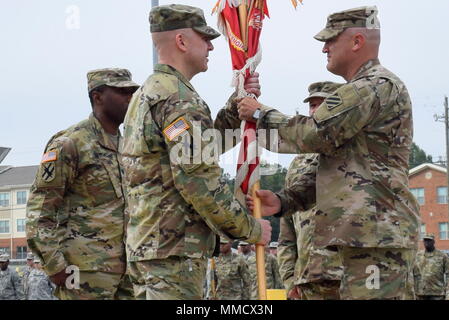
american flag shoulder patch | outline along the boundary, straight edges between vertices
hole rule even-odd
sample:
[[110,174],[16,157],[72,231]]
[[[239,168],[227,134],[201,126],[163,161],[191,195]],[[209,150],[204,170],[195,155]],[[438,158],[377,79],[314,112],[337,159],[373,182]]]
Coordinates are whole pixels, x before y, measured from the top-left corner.
[[57,150],[51,150],[47,152],[43,155],[41,162],[42,163],[52,162],[57,160]]
[[171,141],[182,133],[190,128],[190,127],[186,120],[182,117],[180,117],[164,129],[163,132],[169,141]]

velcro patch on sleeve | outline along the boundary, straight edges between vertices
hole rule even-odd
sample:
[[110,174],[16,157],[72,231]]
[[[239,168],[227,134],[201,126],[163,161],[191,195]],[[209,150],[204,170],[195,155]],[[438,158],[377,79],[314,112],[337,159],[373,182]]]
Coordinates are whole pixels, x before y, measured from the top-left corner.
[[180,117],[164,129],[163,132],[166,137],[169,141],[171,141],[184,132],[190,128],[190,127],[186,120],[182,117]]
[[56,161],[58,157],[57,150],[51,150],[47,152],[43,155],[41,162],[41,164],[44,163],[52,162]]
[[329,110],[331,110],[336,107],[343,103],[342,102],[342,101],[338,94],[334,94],[326,99],[326,103]]

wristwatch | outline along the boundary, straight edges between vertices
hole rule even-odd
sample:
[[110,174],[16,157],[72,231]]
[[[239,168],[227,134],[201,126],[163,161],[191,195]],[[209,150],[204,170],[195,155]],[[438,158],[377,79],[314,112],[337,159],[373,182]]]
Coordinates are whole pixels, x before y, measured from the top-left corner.
[[261,111],[259,107],[258,109],[256,109],[252,116],[252,117],[257,120],[261,117],[260,116]]

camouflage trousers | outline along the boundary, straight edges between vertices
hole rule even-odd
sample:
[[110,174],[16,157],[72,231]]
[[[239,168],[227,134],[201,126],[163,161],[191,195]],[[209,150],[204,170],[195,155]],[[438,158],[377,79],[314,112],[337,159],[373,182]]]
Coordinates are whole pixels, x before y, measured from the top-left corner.
[[416,296],[417,300],[445,300],[445,296],[441,295],[442,296],[436,295],[418,295]]
[[316,282],[311,282],[297,285],[301,294],[301,300],[340,300],[339,288],[340,290],[340,281],[336,280],[323,280]]
[[410,249],[398,249],[338,247],[339,254],[343,267],[343,275],[340,288],[340,297],[344,300],[374,300],[378,299],[385,300],[410,300],[414,299],[414,291],[412,271],[416,250]]
[[132,284],[128,275],[108,273],[104,272],[92,272],[80,271],[80,282],[79,289],[69,289],[65,287],[57,287],[54,294],[57,297],[62,300],[134,300]]
[[207,259],[196,259],[174,256],[163,259],[157,259],[145,261],[141,261],[129,262],[128,269],[133,284],[135,297],[139,300],[199,300],[203,299],[203,287],[205,280],[207,264]]

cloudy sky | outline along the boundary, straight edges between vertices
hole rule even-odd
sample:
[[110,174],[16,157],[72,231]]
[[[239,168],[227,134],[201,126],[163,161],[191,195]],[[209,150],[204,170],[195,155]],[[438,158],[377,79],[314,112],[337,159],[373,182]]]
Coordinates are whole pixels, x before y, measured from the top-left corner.
[[[136,82],[141,83],[152,73],[152,45],[149,31],[148,14],[151,8],[151,0],[39,0],[16,0],[3,3],[0,13],[2,48],[0,52],[0,121],[0,146],[13,148],[2,164],[18,166],[38,164],[47,141],[55,133],[88,117],[91,110],[87,94],[86,73],[92,69],[108,67],[121,67],[130,69]],[[449,17],[449,0],[420,1],[414,0],[306,0],[295,12],[289,0],[268,0],[271,18],[266,20],[262,36],[263,59],[259,69],[263,91],[261,102],[274,107],[287,114],[306,113],[306,106],[302,103],[310,83],[323,80],[344,81],[326,70],[326,56],[321,53],[322,43],[315,41],[312,36],[324,27],[327,15],[333,12],[363,5],[378,5],[382,27],[381,62],[400,77],[408,87],[414,106],[415,142],[436,160],[445,154],[444,124],[434,120],[434,114],[443,114],[444,96],[449,94],[447,29],[442,27]],[[231,77],[229,49],[223,37],[214,41],[215,49],[211,54],[208,72],[196,76],[192,83],[215,115],[231,93],[230,82]],[[216,0],[178,0],[177,2],[203,8],[210,25],[216,27],[216,16],[209,15]],[[278,161],[286,167],[293,157],[265,155],[271,162]],[[222,161],[227,171],[233,172],[233,166]],[[160,1],[160,4],[169,4],[173,1]]]

